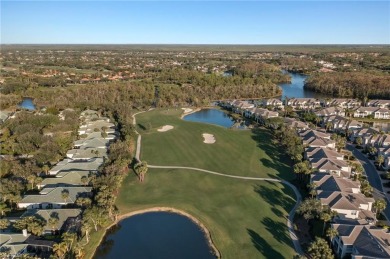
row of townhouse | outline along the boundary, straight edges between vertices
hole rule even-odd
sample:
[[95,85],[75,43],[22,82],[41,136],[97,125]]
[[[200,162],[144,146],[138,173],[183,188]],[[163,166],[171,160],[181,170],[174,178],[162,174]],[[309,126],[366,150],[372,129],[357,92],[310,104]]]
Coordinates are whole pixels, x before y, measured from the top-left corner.
[[344,109],[352,109],[358,107],[359,107],[362,105],[361,101],[360,101],[356,99],[338,98],[333,98],[331,99],[325,99],[321,100],[321,105],[324,107],[336,107]]
[[361,101],[354,99],[346,99],[342,98],[328,99],[304,98],[292,98],[285,101],[285,103],[278,99],[271,98],[262,100],[262,106],[272,106],[278,108],[283,108],[283,105],[285,104],[292,107],[297,110],[308,110],[306,109],[314,110],[318,108],[325,107],[325,108],[318,111],[316,115],[321,117],[326,116],[335,115],[344,116],[346,115],[345,110],[349,109],[353,111],[353,117],[360,118],[371,116],[377,119],[390,119],[390,100],[377,100],[371,101],[367,103],[368,107],[362,107]]
[[376,99],[378,100],[371,100],[367,102],[367,106],[375,107],[386,108],[390,108],[390,100],[380,100]]
[[[78,231],[81,225],[81,210],[78,208],[65,208],[70,205],[73,207],[77,199],[83,197],[90,197],[92,194],[92,188],[89,184],[92,175],[96,173],[107,155],[107,148],[110,143],[115,137],[115,126],[105,117],[101,117],[96,111],[88,110],[81,113],[80,119],[81,124],[79,131],[80,139],[74,143],[74,148],[67,153],[67,158],[57,164],[49,170],[49,177],[44,178],[42,182],[37,185],[40,190],[38,195],[25,195],[22,200],[18,203],[18,208],[26,208],[27,210],[20,218],[34,216],[47,221],[42,234],[49,234],[55,231],[67,232],[68,231]],[[32,252],[40,254],[46,252],[50,252],[53,244],[49,244],[39,245],[37,238],[29,234],[24,230],[22,234],[10,232],[0,234],[1,243],[0,249],[6,249],[10,251],[10,258],[18,257],[22,254]],[[57,218],[55,225],[48,223],[51,217]],[[17,218],[9,219],[12,221],[19,219]]]
[[353,111],[353,117],[360,118],[370,117],[370,116],[376,119],[390,119],[390,111],[388,108],[374,107],[359,107]]
[[321,119],[321,126],[332,132],[336,132],[345,133],[350,132],[350,131],[363,128],[364,124],[355,120],[348,119],[342,116],[338,115],[329,115],[327,116],[323,116]]
[[[361,193],[360,185],[360,181],[354,181],[350,178],[352,170],[349,164],[344,160],[344,156],[335,150],[335,143],[331,140],[330,135],[325,132],[313,130],[305,127],[303,122],[296,121],[295,119],[286,118],[287,125],[296,128],[299,135],[302,139],[305,149],[304,157],[315,171],[311,176],[311,183],[315,186],[316,198],[320,200],[322,205],[328,207],[332,210],[338,212],[331,227],[338,230],[338,235],[331,240],[334,250],[339,258],[390,258],[390,233],[386,230],[374,226],[375,218],[373,211],[373,207],[374,199],[367,197]],[[351,131],[351,138],[361,137],[366,144],[374,142],[376,146],[379,146],[378,151],[384,154],[390,154],[390,138],[385,135],[380,135],[378,130],[371,128],[363,128],[363,125],[353,120],[346,120],[342,115],[342,110],[335,107],[331,107],[322,110],[321,114],[323,127],[329,122],[331,125],[331,131]],[[300,125],[300,127],[294,127],[294,125]]]
[[335,141],[331,139],[331,135],[325,132],[324,132],[317,130],[308,129],[299,133],[299,135],[302,139],[303,145],[306,147],[324,147],[335,148]]
[[321,107],[321,103],[319,99],[313,98],[292,98],[285,101],[287,105],[293,107],[293,108],[298,110],[305,109],[305,110],[309,109],[313,110],[317,108]]
[[[54,177],[46,178],[37,186],[41,189],[39,195],[26,195],[18,204],[18,208],[37,209],[55,208],[57,209],[69,204],[73,204],[78,197],[87,197],[91,195],[92,188],[85,185],[89,185],[89,180],[90,176],[96,173],[107,155],[107,149],[110,143],[115,137],[115,129],[114,124],[110,123],[108,118],[99,116],[97,111],[87,110],[81,113],[80,119],[82,124],[79,130],[79,134],[81,138],[74,143],[74,148],[67,152],[67,158],[61,161],[49,170],[49,175]],[[62,194],[67,191],[66,195]]]
[[277,117],[279,116],[279,113],[275,111],[271,111],[267,109],[256,107],[255,104],[251,103],[247,101],[235,100],[231,101],[220,102],[221,106],[225,108],[230,109],[234,112],[240,114],[245,117],[253,119],[259,123],[264,122],[265,119]]
[[245,117],[254,119],[255,121],[259,123],[263,123],[266,119],[270,118],[274,118],[279,116],[279,113],[275,111],[271,111],[267,109],[261,108],[257,108],[253,107],[255,108],[246,109],[243,114]]
[[307,145],[304,158],[309,161],[312,168],[316,169],[316,172],[311,175],[311,184],[315,186],[316,198],[320,200],[322,205],[328,207],[333,211],[337,212],[337,216],[333,220],[334,222],[331,227],[338,230],[338,235],[331,240],[334,250],[339,258],[390,258],[390,234],[385,230],[377,228],[372,224],[375,222],[375,215],[373,212],[373,207],[374,199],[367,197],[361,193],[360,182],[350,179],[351,172],[351,168],[348,163],[344,160],[344,156],[336,151],[324,141],[323,146],[311,145],[313,138],[318,138],[322,140],[329,140],[331,135],[321,132],[310,130],[299,133],[302,138],[303,143]]
[[359,138],[361,138],[363,147],[376,147],[376,155],[383,155],[384,159],[383,168],[386,169],[390,169],[390,134],[384,134],[377,129],[372,127],[370,128],[364,128],[353,130],[350,137],[351,141],[355,141]]

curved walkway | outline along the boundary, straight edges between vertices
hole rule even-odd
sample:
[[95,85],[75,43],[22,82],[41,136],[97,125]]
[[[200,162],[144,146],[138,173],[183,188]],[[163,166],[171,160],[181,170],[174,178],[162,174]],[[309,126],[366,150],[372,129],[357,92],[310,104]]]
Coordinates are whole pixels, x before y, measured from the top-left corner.
[[[226,174],[198,168],[191,167],[173,166],[168,166],[148,165],[148,168],[163,169],[182,169],[198,171],[219,176],[233,178],[243,180],[265,181],[274,182],[278,182],[286,185],[290,187],[294,192],[296,196],[296,203],[290,212],[287,221],[288,230],[294,246],[296,252],[300,255],[304,254],[298,239],[295,233],[293,226],[293,220],[295,212],[299,205],[302,199],[301,195],[295,186],[285,180],[270,178],[249,177]],[[135,131],[138,136],[137,141],[136,158],[139,162],[141,143],[141,135],[136,131]],[[132,114],[134,127],[136,124],[136,120],[135,115],[146,112],[144,111]]]

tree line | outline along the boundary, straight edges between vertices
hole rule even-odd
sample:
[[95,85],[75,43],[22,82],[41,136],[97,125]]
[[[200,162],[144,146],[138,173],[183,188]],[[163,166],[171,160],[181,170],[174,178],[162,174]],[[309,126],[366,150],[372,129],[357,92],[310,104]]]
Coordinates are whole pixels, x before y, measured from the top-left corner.
[[362,98],[366,97],[371,98],[379,98],[390,99],[390,75],[378,73],[360,72],[334,72],[330,73],[316,73],[311,75],[306,81],[304,87],[306,89],[321,93],[328,94],[337,97],[347,97]]

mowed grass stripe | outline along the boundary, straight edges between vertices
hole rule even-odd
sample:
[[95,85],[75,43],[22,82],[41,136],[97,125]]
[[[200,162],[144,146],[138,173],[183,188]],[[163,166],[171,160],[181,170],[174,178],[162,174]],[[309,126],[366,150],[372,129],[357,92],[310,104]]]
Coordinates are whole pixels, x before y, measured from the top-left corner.
[[150,169],[144,183],[139,183],[135,175],[131,174],[124,181],[117,204],[122,213],[153,207],[162,206],[173,207],[187,212],[199,219],[209,230],[216,246],[221,251],[224,258],[269,258],[275,256],[279,258],[291,258],[294,254],[292,243],[288,235],[285,217],[293,206],[295,202],[292,191],[285,188],[282,184],[259,181],[252,181],[232,179],[188,170]]
[[[232,130],[217,126],[200,123],[183,121],[179,117],[182,111],[176,110],[156,110],[137,115],[137,123],[141,125],[151,125],[150,130],[143,130],[139,128],[142,138],[141,158],[150,164],[159,165],[171,165],[195,167],[225,173],[244,176],[265,177],[273,177],[277,176],[286,179],[291,179],[290,169],[288,164],[281,161],[288,161],[288,159],[278,159],[283,157],[278,148],[273,146],[271,142],[271,134],[266,130],[261,130],[260,134],[247,130]],[[203,143],[202,133],[209,133],[214,135],[216,139],[216,143],[212,144],[207,144]],[[167,132],[158,132],[157,129],[165,125],[171,125],[175,128]],[[266,147],[266,153],[260,146]]]

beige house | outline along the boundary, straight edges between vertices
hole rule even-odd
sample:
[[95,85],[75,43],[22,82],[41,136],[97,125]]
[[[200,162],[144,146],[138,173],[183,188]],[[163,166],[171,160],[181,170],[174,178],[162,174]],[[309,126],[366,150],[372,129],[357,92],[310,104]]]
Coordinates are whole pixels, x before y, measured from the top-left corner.
[[390,233],[385,229],[367,225],[359,225],[337,224],[332,224],[332,228],[336,229],[338,233],[336,237],[332,239],[332,245],[338,257],[343,258],[349,256],[353,259],[386,259],[390,258]]

